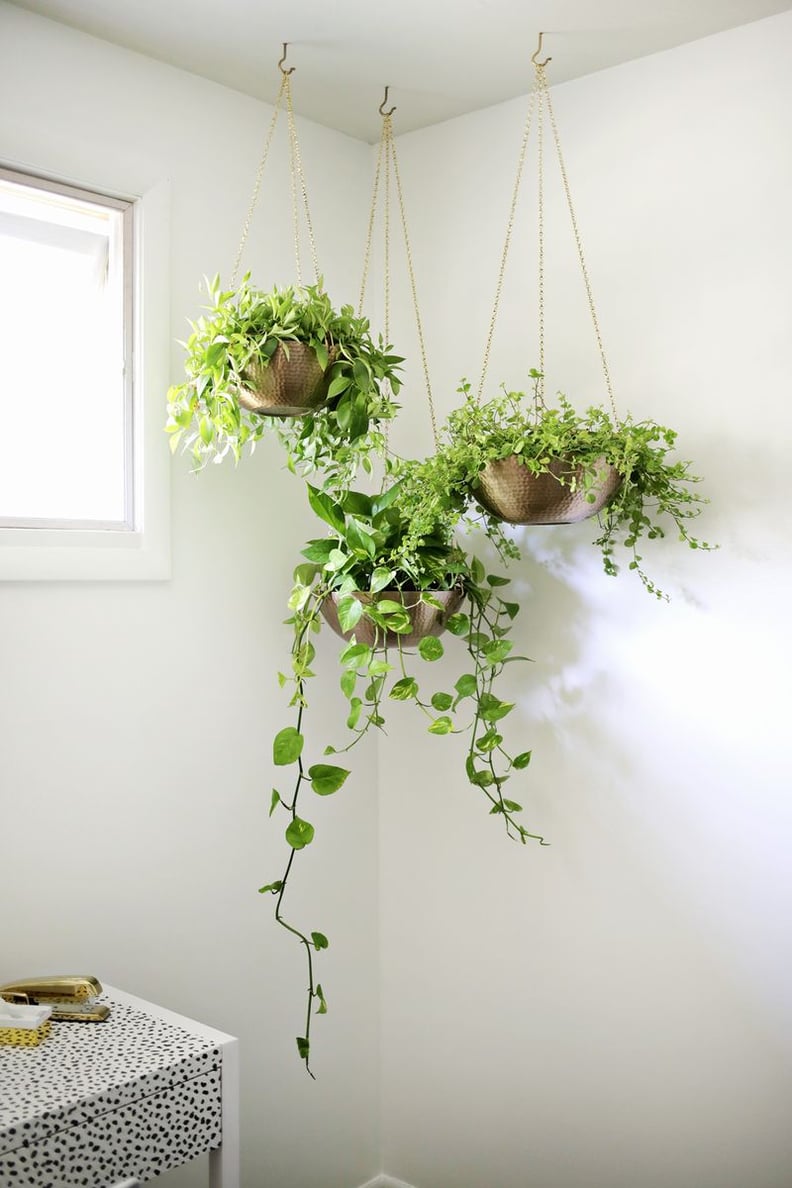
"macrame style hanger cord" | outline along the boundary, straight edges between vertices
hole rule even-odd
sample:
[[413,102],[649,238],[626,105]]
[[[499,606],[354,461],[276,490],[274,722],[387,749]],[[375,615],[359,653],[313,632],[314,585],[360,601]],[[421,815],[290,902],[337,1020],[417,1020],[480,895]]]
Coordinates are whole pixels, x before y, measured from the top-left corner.
[[482,374],[477,393],[477,403],[481,402],[501,295],[506,264],[510,246],[517,201],[534,109],[537,109],[538,203],[538,304],[539,370],[542,375],[537,388],[539,403],[543,402],[545,361],[544,320],[544,111],[547,110],[585,289],[612,414],[615,425],[619,424],[610,374],[601,334],[590,281],[561,146],[546,73],[546,66],[552,60],[550,56],[540,63],[537,59],[542,47],[543,34],[540,33],[537,49],[531,59],[535,67],[535,83],[529,99],[529,108],[521,148],[494,303],[485,350]]
[[298,286],[302,286],[299,234],[298,183],[301,191],[309,240],[315,279],[319,278],[317,254],[295,123],[291,89],[291,75],[296,68],[285,68],[288,43],[283,43],[283,52],[278,64],[281,75],[281,83],[256,174],[250,204],[245,220],[231,275],[231,288],[236,286],[242,255],[248,236],[254,212],[258,202],[264,170],[268,157],[276,125],[285,99],[286,103],[289,140],[289,155],[296,272]]
[[[385,98],[378,109],[383,119],[378,156],[374,180],[358,312],[362,312],[368,278],[373,232],[378,200],[380,181],[384,169],[384,329],[386,342],[390,345],[390,208],[391,176],[394,179],[406,256],[411,293],[435,450],[440,444],[428,365],[424,334],[418,299],[413,259],[407,223],[405,206],[392,123],[395,105],[387,113],[384,109],[388,99],[389,87],[385,86]],[[388,428],[386,423],[385,432],[387,444]]]

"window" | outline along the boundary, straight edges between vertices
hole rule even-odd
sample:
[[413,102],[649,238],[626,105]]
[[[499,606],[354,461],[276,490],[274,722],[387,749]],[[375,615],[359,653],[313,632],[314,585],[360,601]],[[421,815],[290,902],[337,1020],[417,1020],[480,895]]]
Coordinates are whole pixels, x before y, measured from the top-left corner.
[[[167,381],[167,248],[164,235],[166,202],[160,187],[138,199],[108,195],[0,167],[0,578],[126,578],[167,576],[167,444],[163,430]],[[147,307],[156,280],[159,293]]]
[[132,532],[135,526],[131,372],[133,264],[131,203],[0,173],[0,346],[3,362],[0,381],[0,527],[87,528]]

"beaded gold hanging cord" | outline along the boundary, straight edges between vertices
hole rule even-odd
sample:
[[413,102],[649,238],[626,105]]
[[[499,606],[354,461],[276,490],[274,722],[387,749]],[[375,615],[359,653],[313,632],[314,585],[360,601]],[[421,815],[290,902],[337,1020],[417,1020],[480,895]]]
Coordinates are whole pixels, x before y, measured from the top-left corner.
[[256,174],[250,204],[245,220],[231,275],[231,288],[236,286],[243,252],[248,236],[253,215],[259,198],[263,175],[278,119],[285,102],[289,141],[289,163],[297,285],[302,288],[302,277],[300,235],[300,197],[301,199],[308,236],[315,282],[319,281],[319,269],[312,222],[295,121],[291,87],[291,76],[295,67],[286,68],[287,43],[283,43],[283,53],[278,63],[281,74],[281,83]]
[[[390,274],[391,186],[394,181],[404,243],[410,286],[435,449],[439,440],[421,316],[419,307],[413,259],[406,217],[406,211],[391,118],[396,108],[384,111],[390,89],[386,85],[384,98],[378,109],[382,117],[382,127],[375,172],[358,308],[358,314],[362,315],[370,267],[371,252],[381,180],[384,171],[383,226],[384,235],[383,254],[384,292],[384,335],[386,343],[390,344],[390,307],[391,291]],[[389,426],[385,421],[384,430],[387,447]]]
[[538,349],[541,378],[537,380],[537,408],[544,403],[544,382],[545,360],[544,323],[545,301],[544,288],[545,248],[544,241],[544,131],[545,111],[548,116],[576,247],[614,423],[619,424],[610,375],[592,292],[590,279],[584,256],[581,236],[575,212],[546,73],[546,66],[552,60],[549,56],[542,63],[537,60],[542,47],[543,34],[539,33],[539,45],[531,59],[535,68],[535,82],[529,98],[528,112],[519,154],[517,171],[507,223],[507,227],[476,401],[481,402],[489,361],[515,219],[517,203],[535,110],[537,119],[537,182],[538,263],[537,272],[538,300]]

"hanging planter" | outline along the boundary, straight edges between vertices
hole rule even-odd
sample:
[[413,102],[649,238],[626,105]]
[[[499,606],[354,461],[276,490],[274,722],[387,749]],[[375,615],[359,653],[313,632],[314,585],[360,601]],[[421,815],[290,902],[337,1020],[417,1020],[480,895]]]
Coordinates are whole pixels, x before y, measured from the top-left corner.
[[573,523],[598,514],[600,531],[594,543],[601,548],[606,574],[618,573],[617,548],[625,551],[628,568],[635,570],[649,593],[664,596],[643,569],[642,542],[664,537],[668,526],[673,525],[676,537],[696,550],[714,547],[690,534],[687,522],[698,515],[705,500],[692,489],[698,479],[689,472],[690,463],[672,457],[676,433],[652,421],[636,422],[629,416],[616,425],[604,408],[592,407],[580,415],[561,393],[556,407],[546,407],[537,397],[539,373],[533,370],[534,395],[508,391],[482,405],[477,402],[466,383],[461,386],[466,402],[449,416],[434,463],[437,485],[442,483],[455,499],[485,508],[487,533],[503,556],[519,557],[516,542],[503,533],[502,523],[523,524]]
[[566,458],[551,458],[543,471],[534,474],[518,453],[502,459],[488,461],[480,474],[475,494],[480,505],[497,519],[516,525],[552,525],[576,523],[600,512],[617,490],[621,480],[619,472],[601,455],[593,461],[591,470]]
[[[506,664],[527,658],[512,655],[511,625],[520,608],[500,595],[508,579],[486,572],[482,564],[454,543],[453,528],[460,516],[445,486],[445,477],[429,458],[426,463],[400,462],[393,483],[378,496],[347,489],[336,498],[308,484],[310,507],[328,528],[328,535],[307,542],[289,603],[293,635],[290,674],[280,674],[280,684],[293,686],[294,724],[277,731],[272,744],[275,768],[292,768],[292,789],[273,788],[270,812],[286,813],[285,839],[291,850],[282,875],[259,889],[275,897],[275,918],[306,950],[308,987],[304,1032],[296,1038],[297,1052],[310,1070],[312,1018],[328,1010],[324,990],[314,973],[317,954],[330,944],[324,932],[298,926],[284,914],[284,898],[298,852],[314,842],[315,826],[307,819],[304,792],[327,796],[340,790],[349,776],[345,755],[373,729],[384,728],[392,701],[408,702],[416,707],[431,735],[463,734],[468,739],[464,765],[466,780],[485,797],[492,815],[501,818],[509,836],[524,843],[545,840],[517,822],[522,806],[504,795],[505,783],[530,765],[531,751],[509,752],[505,719],[516,707],[495,693]],[[337,746],[323,746],[314,738],[307,690],[319,655],[314,639],[325,623],[345,640],[339,658],[341,695],[346,701],[346,735]],[[465,669],[451,688],[423,691],[446,647],[438,636],[446,630],[466,657]]]
[[[218,277],[207,284],[210,301],[206,315],[192,322],[185,363],[187,380],[168,390],[168,430],[173,451],[180,446],[190,451],[197,468],[230,455],[239,462],[246,444],[251,450],[257,441],[274,430],[286,448],[289,469],[324,473],[328,487],[347,484],[359,466],[384,447],[382,426],[397,410],[392,398],[399,390],[398,366],[402,361],[383,340],[373,341],[368,320],[347,305],[334,309],[320,276],[293,111],[290,78],[294,68],[284,69],[286,45],[279,65],[282,79],[228,288],[224,290]],[[293,212],[296,285],[264,291],[251,283],[249,272],[236,282],[273,134],[284,102],[287,110]],[[300,213],[299,195],[302,199],[303,217],[308,233],[315,283],[303,286],[299,227]]]
[[[182,442],[191,452],[198,467],[230,453],[238,461],[246,444],[252,445],[277,425],[292,468],[305,464],[314,470],[334,466],[343,452],[345,472],[349,474],[366,454],[381,447],[377,426],[396,412],[390,393],[399,391],[398,369],[401,359],[373,341],[367,319],[355,316],[349,305],[336,312],[321,284],[264,291],[255,288],[246,275],[234,290],[222,291],[218,277],[208,285],[211,302],[207,315],[193,323],[185,363],[188,379],[168,392],[172,449]],[[295,427],[281,427],[283,420],[295,418]]]
[[[344,631],[339,620],[339,603],[344,596],[335,591],[328,595],[321,604],[321,614],[335,633],[348,642],[353,639],[360,643],[373,648],[411,648],[427,637],[438,637],[445,632],[449,618],[459,610],[465,597],[464,589],[417,591],[406,591],[396,588],[384,590],[374,595],[367,592],[353,591],[351,597],[362,604],[363,614],[355,626]],[[407,614],[410,626],[400,634],[385,625],[386,615],[396,613],[400,609]]]
[[[288,417],[304,416],[326,403],[330,381],[328,368],[323,368],[315,350],[297,340],[288,344],[280,343],[267,363],[251,361],[244,370],[238,392],[240,406],[249,412],[265,415]],[[328,352],[328,361],[333,362],[337,352],[333,347]]]
[[[618,573],[614,550],[620,543],[628,551],[629,567],[637,572],[648,592],[664,596],[644,571],[638,545],[642,538],[661,538],[669,521],[676,527],[679,538],[695,549],[712,547],[689,534],[685,521],[699,514],[704,500],[689,489],[698,480],[688,472],[690,463],[670,460],[676,433],[652,421],[636,422],[618,415],[545,71],[549,59],[538,61],[543,35],[533,56],[535,78],[520,153],[479,385],[475,396],[466,380],[459,388],[466,398],[463,406],[450,415],[436,465],[445,472],[448,489],[486,511],[487,530],[504,556],[520,556],[516,544],[502,532],[501,524],[528,525],[572,524],[599,515],[603,530],[595,543],[601,547],[606,573]],[[561,393],[555,407],[545,403],[545,297],[544,120],[548,115],[610,407],[592,407],[579,414]],[[539,367],[528,372],[534,384],[531,396],[508,391],[483,404],[482,399],[515,218],[518,196],[534,114],[537,126],[538,236],[537,286]]]

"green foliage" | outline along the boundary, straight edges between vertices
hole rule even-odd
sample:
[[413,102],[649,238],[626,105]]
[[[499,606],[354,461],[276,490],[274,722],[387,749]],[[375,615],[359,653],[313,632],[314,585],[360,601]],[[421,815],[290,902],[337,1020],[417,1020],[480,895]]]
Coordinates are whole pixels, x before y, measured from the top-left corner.
[[[567,472],[558,479],[575,489],[579,481],[592,502],[602,457],[621,474],[621,485],[599,516],[599,533],[594,542],[601,549],[606,574],[618,574],[617,549],[626,550],[628,567],[636,572],[647,590],[658,597],[665,597],[645,572],[640,548],[642,541],[662,538],[671,524],[679,539],[695,550],[714,547],[692,536],[686,522],[700,514],[701,506],[708,501],[690,489],[699,479],[690,473],[690,462],[672,459],[677,433],[652,421],[636,422],[629,416],[616,425],[603,408],[591,407],[579,415],[565,396],[559,394],[557,407],[547,407],[539,394],[540,373],[532,369],[533,395],[508,391],[479,406],[465,381],[459,389],[466,402],[449,416],[437,457],[433,461],[437,483],[443,482],[454,500],[472,502],[486,463],[514,456],[535,475],[546,472],[551,461],[563,458]],[[484,512],[485,528],[503,557],[518,557],[520,552],[494,516]]]
[[288,765],[297,761],[301,754],[304,741],[303,736],[292,726],[285,728],[278,732],[273,741],[273,762],[277,765]]
[[[328,1013],[327,999],[313,967],[330,942],[323,932],[298,928],[284,915],[284,900],[297,857],[315,840],[315,827],[297,811],[301,795],[333,796],[345,786],[351,770],[319,758],[349,752],[372,730],[384,729],[393,702],[402,702],[421,714],[427,732],[439,738],[454,734],[465,738],[464,776],[513,840],[546,842],[517,821],[523,806],[503,793],[508,781],[530,767],[532,751],[513,752],[506,740],[516,707],[497,692],[506,665],[528,659],[514,654],[510,632],[520,607],[503,593],[509,579],[492,572],[458,543],[454,532],[473,516],[481,472],[488,462],[514,455],[532,473],[544,473],[555,458],[565,460],[568,485],[579,484],[591,499],[603,457],[620,472],[622,484],[600,516],[599,545],[608,574],[617,574],[616,548],[622,548],[648,591],[663,596],[643,570],[640,542],[662,537],[670,522],[690,548],[712,547],[689,534],[687,524],[705,502],[691,490],[689,463],[672,459],[676,434],[652,422],[612,422],[604,409],[591,408],[579,416],[564,395],[552,409],[540,398],[540,374],[533,370],[534,397],[508,391],[479,407],[463,381],[464,404],[450,416],[437,452],[422,462],[387,459],[385,488],[373,495],[352,488],[359,468],[371,474],[374,456],[387,454],[382,424],[395,414],[400,358],[372,340],[368,322],[346,305],[336,313],[321,285],[261,292],[245,277],[236,291],[223,291],[217,278],[209,284],[209,313],[194,323],[187,344],[186,381],[168,392],[171,445],[189,450],[197,468],[230,455],[237,461],[271,430],[285,447],[288,468],[317,479],[306,483],[309,504],[325,533],[306,542],[288,602],[292,635],[290,671],[277,674],[280,687],[288,688],[295,722],[276,731],[272,745],[273,765],[293,771],[291,797],[273,787],[268,813],[286,814],[284,834],[288,852],[282,876],[258,889],[274,897],[276,921],[304,947],[308,978],[305,1028],[295,1043],[310,1075],[312,1015]],[[328,399],[322,408],[297,419],[249,413],[239,401],[249,367],[267,367],[279,346],[296,342],[311,346],[328,378]],[[346,712],[343,742],[321,746],[305,729],[317,636],[331,600],[346,640],[339,650],[339,686]],[[450,593],[458,606],[446,620],[444,640],[431,633],[412,644],[415,605],[437,610]],[[497,520],[486,512],[483,525],[503,558],[517,558],[520,551]],[[443,689],[444,657],[455,649],[463,652],[465,672]]]
[[[320,281],[317,285],[260,291],[251,285],[248,273],[235,290],[222,290],[218,276],[206,282],[210,301],[206,314],[190,324],[192,331],[186,343],[186,381],[169,389],[168,426],[173,451],[180,445],[191,452],[196,468],[231,455],[238,463],[246,445],[251,449],[267,432],[276,431],[286,450],[287,465],[304,473],[320,472],[329,486],[347,483],[360,465],[370,471],[372,454],[382,453],[385,439],[379,426],[397,411],[389,395],[399,393],[398,367],[402,361],[384,342],[373,343],[368,320],[355,315],[351,305],[335,311]],[[309,345],[314,351],[329,380],[328,399],[321,408],[302,417],[285,418],[249,412],[239,402],[250,366],[267,367],[278,345],[297,341]]]
[[338,791],[343,785],[350,773],[348,770],[327,764],[316,764],[309,767],[308,774],[312,788],[318,795],[326,796]]
[[[522,806],[502,795],[505,783],[528,764],[530,751],[512,757],[499,726],[515,707],[498,696],[495,689],[506,664],[514,659],[509,635],[518,607],[500,596],[509,579],[487,572],[481,562],[456,545],[453,532],[465,503],[441,485],[446,479],[431,459],[424,463],[403,462],[392,468],[391,485],[377,495],[349,489],[330,491],[307,485],[309,504],[328,532],[308,542],[301,554],[306,560],[295,569],[288,622],[292,628],[291,673],[279,679],[282,686],[290,684],[297,725],[277,731],[272,749],[276,764],[298,764],[291,801],[274,793],[271,807],[288,813],[287,840],[291,849],[282,879],[265,887],[277,894],[275,918],[303,944],[308,970],[306,1025],[297,1046],[309,1072],[311,1016],[328,1011],[324,992],[314,978],[314,956],[329,943],[322,933],[303,931],[285,919],[281,910],[296,854],[313,840],[314,829],[298,815],[298,800],[306,783],[321,797],[337,792],[351,775],[347,768],[318,762],[303,770],[302,750],[326,755],[350,752],[372,729],[384,729],[390,702],[409,702],[423,717],[430,735],[461,734],[468,740],[464,768],[468,782],[486,797],[490,813],[503,819],[508,837],[547,844],[515,819]],[[316,654],[313,640],[324,624],[323,605],[335,598],[340,628],[352,637],[339,648],[339,689],[348,706],[346,740],[340,745],[315,746],[305,728],[311,667]],[[466,607],[449,617],[447,645],[431,633],[409,648],[402,643],[414,628],[405,602],[441,607],[440,594],[455,591]],[[466,652],[468,672],[457,680],[453,692],[422,687],[452,644]]]

